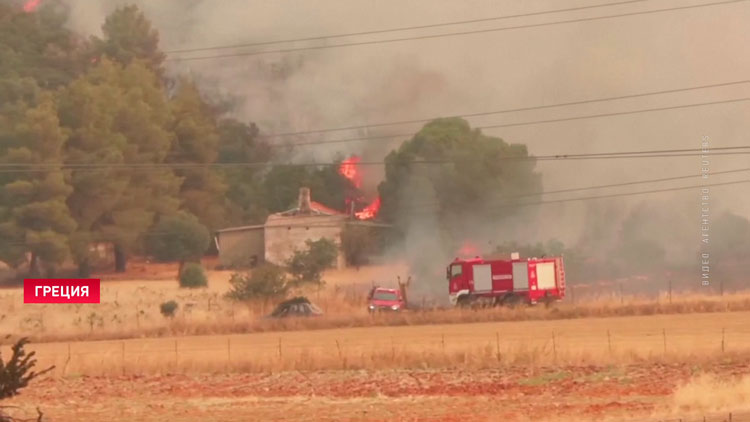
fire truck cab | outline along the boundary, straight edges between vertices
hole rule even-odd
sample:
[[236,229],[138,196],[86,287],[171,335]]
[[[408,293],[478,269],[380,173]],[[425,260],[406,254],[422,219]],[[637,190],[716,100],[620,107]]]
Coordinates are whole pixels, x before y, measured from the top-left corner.
[[485,260],[478,257],[474,259],[455,259],[446,269],[450,303],[455,306],[464,306],[472,304],[491,305],[491,306],[522,303],[535,304],[541,301],[550,302],[563,299],[565,292],[565,275],[562,257],[521,259],[514,253],[511,260]]

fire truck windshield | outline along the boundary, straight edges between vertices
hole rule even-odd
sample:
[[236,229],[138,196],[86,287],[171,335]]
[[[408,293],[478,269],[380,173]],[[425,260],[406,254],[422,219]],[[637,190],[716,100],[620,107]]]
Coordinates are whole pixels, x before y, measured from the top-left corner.
[[451,266],[451,278],[453,278],[462,274],[462,266],[458,264],[456,264]]

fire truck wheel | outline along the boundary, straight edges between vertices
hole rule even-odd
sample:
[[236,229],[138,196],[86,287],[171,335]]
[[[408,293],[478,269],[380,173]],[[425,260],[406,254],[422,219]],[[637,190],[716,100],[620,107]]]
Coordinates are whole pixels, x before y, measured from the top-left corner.
[[456,301],[458,307],[465,308],[471,306],[471,301],[469,296],[467,295],[463,295],[459,297],[458,296],[457,303]]

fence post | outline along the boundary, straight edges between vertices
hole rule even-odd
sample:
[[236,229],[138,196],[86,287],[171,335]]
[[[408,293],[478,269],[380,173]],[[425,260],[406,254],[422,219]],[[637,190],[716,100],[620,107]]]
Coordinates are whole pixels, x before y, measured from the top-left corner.
[[125,367],[125,341],[122,342],[121,355],[122,375],[125,375],[126,370]]
[[722,353],[726,352],[725,351],[725,328],[722,328],[722,332],[721,349]]
[[395,348],[394,339],[392,336],[391,339],[392,359],[395,359]]
[[278,342],[278,353],[280,359],[282,356],[282,341],[281,337],[279,337]]
[[501,360],[500,347],[499,336],[499,332],[496,332],[496,355],[498,362]]
[[179,361],[178,352],[178,340],[175,339],[174,345],[175,359],[175,369],[177,369]]
[[553,330],[552,335],[553,354],[554,362],[557,363],[556,343],[556,341],[555,333]]
[[611,356],[612,352],[612,348],[611,339],[610,330],[607,330],[607,331],[608,349]]
[[445,352],[445,336],[443,332],[441,335],[441,340],[442,350],[444,354]]
[[231,338],[227,338],[227,364],[229,365],[231,361]]
[[663,347],[664,353],[666,356],[667,348],[666,331],[663,327]]

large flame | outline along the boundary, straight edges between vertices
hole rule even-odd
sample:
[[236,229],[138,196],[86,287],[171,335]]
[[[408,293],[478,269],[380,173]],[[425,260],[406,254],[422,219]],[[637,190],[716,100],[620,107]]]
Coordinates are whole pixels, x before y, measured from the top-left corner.
[[[362,186],[362,175],[357,164],[362,160],[357,156],[353,156],[348,159],[343,161],[339,168],[339,173],[344,177],[349,180],[351,184],[355,187],[358,192],[357,197],[350,197],[346,199],[347,208],[352,207],[358,203],[362,203],[362,196],[360,190]],[[369,220],[375,218],[380,210],[381,204],[380,197],[377,197],[361,211],[353,213],[356,218],[362,220]]]
[[24,4],[23,9],[26,13],[31,13],[36,11],[40,4],[41,4],[42,0],[29,0]]
[[381,200],[379,196],[375,200],[361,211],[354,214],[359,220],[367,220],[372,219],[376,217],[380,209],[381,205]]
[[361,160],[361,158],[357,156],[352,156],[352,157],[342,162],[339,168],[339,173],[346,178],[351,181],[354,186],[359,189],[361,186],[362,178],[357,165]]

